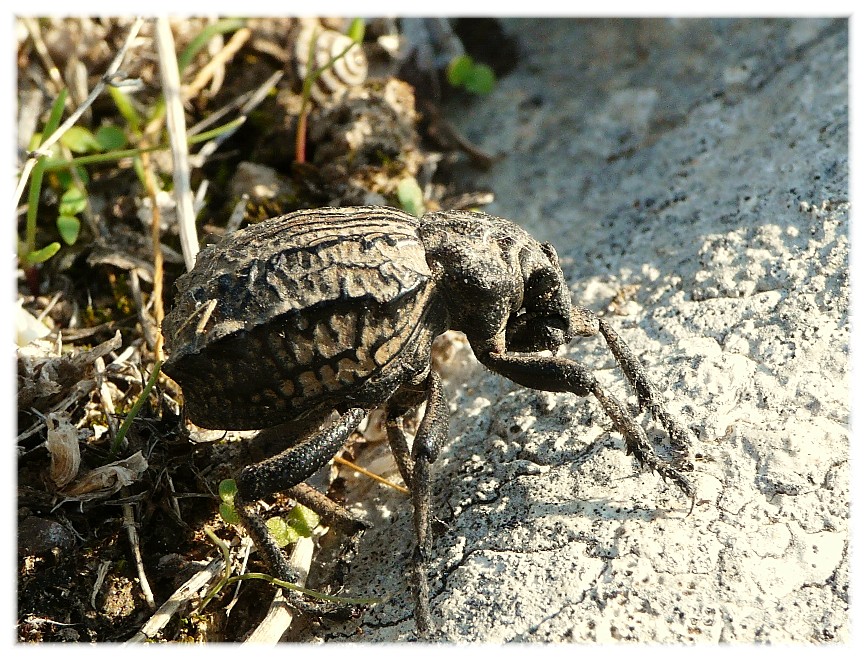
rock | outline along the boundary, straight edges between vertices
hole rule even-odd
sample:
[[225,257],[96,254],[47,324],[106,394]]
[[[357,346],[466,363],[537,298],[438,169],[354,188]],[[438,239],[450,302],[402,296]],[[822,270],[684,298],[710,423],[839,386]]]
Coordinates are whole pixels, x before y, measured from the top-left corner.
[[[510,218],[557,246],[575,301],[602,312],[625,290],[631,290],[621,315],[607,315],[664,391],[669,406],[694,432],[696,503],[693,512],[675,487],[638,468],[594,400],[528,391],[473,366],[450,386],[450,440],[434,467],[435,513],[446,525],[433,544],[432,609],[444,641],[592,641],[786,643],[848,641],[849,501],[848,59],[847,21],[805,18],[758,20],[511,20],[505,26],[521,40],[523,56],[516,70],[456,119],[461,130],[484,150],[509,154],[478,182],[497,193],[489,212]],[[409,589],[404,575],[413,546],[410,502],[397,493],[382,492],[363,511],[374,525],[364,537],[343,595],[391,598],[368,611],[360,623],[364,642],[414,639]],[[600,339],[582,339],[565,352],[585,364],[619,397],[631,394]],[[349,627],[333,629],[321,637],[345,638]]]
[[18,550],[19,556],[40,556],[59,551],[68,550],[74,546],[74,536],[67,528],[55,521],[33,516],[29,516],[20,521],[18,525]]

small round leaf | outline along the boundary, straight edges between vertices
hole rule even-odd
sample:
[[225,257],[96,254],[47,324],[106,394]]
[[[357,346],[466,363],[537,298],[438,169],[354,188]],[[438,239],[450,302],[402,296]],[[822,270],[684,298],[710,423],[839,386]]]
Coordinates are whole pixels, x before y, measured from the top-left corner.
[[57,218],[56,225],[61,237],[66,244],[71,245],[75,243],[78,237],[80,230],[80,221],[77,217],[68,215],[61,215]]
[[220,515],[225,522],[229,524],[239,525],[241,523],[241,519],[233,506],[226,503],[221,503],[219,506],[219,511]]
[[223,479],[218,486],[218,493],[221,500],[228,504],[233,505],[234,499],[237,492],[237,487],[235,479]]
[[103,125],[96,131],[95,138],[99,145],[101,151],[106,151],[118,150],[122,148],[126,145],[126,137],[124,131],[117,126],[109,125]]
[[365,21],[361,18],[355,18],[350,25],[346,35],[356,43],[359,44],[363,42],[365,31]]
[[93,134],[86,128],[79,126],[72,126],[67,132],[62,135],[60,142],[72,151],[76,153],[85,153],[89,151],[96,151],[100,150],[100,145]]
[[464,85],[467,91],[481,95],[489,94],[494,88],[496,79],[493,71],[487,64],[476,64],[473,68],[465,80]]
[[313,529],[318,526],[320,520],[319,515],[312,510],[298,503],[291,511],[288,516],[289,525],[296,530],[299,535],[305,537],[311,536]]
[[404,211],[418,217],[422,216],[425,212],[423,193],[419,185],[414,177],[409,177],[400,181],[397,187],[397,195],[400,205]]
[[86,192],[77,187],[73,186],[66,190],[63,194],[60,201],[59,210],[59,215],[76,215],[84,211],[87,206],[87,199]]
[[467,55],[461,55],[456,57],[448,64],[447,71],[447,78],[449,83],[456,87],[462,86],[471,72],[474,65],[471,57]]
[[266,525],[272,537],[279,547],[283,547],[287,545],[298,541],[301,536],[296,530],[287,524],[285,520],[277,516],[267,520]]

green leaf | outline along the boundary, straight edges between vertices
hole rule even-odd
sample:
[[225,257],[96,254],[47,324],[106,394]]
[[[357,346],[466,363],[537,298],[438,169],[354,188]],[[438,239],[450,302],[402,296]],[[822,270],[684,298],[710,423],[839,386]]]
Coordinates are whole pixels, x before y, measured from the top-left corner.
[[81,126],[72,126],[60,139],[61,143],[75,153],[86,153],[90,151],[100,151],[100,145],[93,134],[87,129]]
[[32,264],[44,262],[57,253],[61,247],[59,242],[53,242],[40,249],[29,252],[26,256],[26,261]]
[[291,511],[288,516],[288,522],[291,527],[297,531],[300,536],[307,537],[311,536],[313,530],[319,525],[320,519],[318,515],[312,510],[298,503]]
[[220,499],[227,504],[233,505],[235,496],[237,492],[237,487],[235,479],[224,479],[219,483],[218,492]]
[[365,21],[361,18],[355,18],[351,23],[348,29],[347,36],[352,39],[355,43],[360,44],[363,42],[365,31]]
[[241,519],[232,504],[222,503],[219,506],[219,514],[226,523],[237,525],[241,524]]
[[86,186],[90,181],[90,177],[88,173],[86,168],[82,166],[75,166],[75,169],[77,172],[78,179],[80,183]]
[[[24,260],[27,265],[45,261],[56,253],[60,247],[60,243],[53,243],[39,250],[35,250],[36,226],[37,214],[47,157],[39,157],[32,171],[29,184],[27,213],[26,220],[24,247]],[[45,139],[57,130],[61,120],[67,93],[65,87],[60,93],[52,106],[49,118],[39,139],[38,144],[44,143]]]
[[96,131],[95,138],[99,145],[101,151],[108,151],[120,149],[126,145],[126,137],[124,131],[117,126],[109,125],[103,125]]
[[[62,159],[46,159],[45,171],[49,174],[49,181],[52,186],[58,189],[67,190],[80,184],[86,187],[90,183],[90,178],[85,167],[78,166],[68,160]],[[73,177],[72,170],[73,166],[77,173],[77,179]]]
[[298,541],[301,537],[297,530],[288,525],[285,520],[277,516],[267,520],[266,525],[278,547],[284,547],[287,545]]
[[76,215],[84,211],[87,206],[87,197],[86,192],[74,186],[66,190],[63,194],[60,201],[59,210],[59,215]]
[[75,182],[70,171],[68,170],[63,170],[51,171],[50,165],[54,163],[54,160],[49,160],[45,170],[49,173],[49,182],[53,185],[62,189],[68,189],[73,186]]
[[162,364],[162,360],[158,359],[154,362],[152,371],[140,394],[136,399],[132,406],[128,411],[112,442],[110,453],[113,457],[116,454],[123,442],[125,436],[144,404],[148,399],[151,391],[155,385],[161,369]]
[[447,68],[447,78],[449,83],[453,86],[458,87],[462,86],[470,74],[474,66],[473,59],[468,55],[460,55],[451,60]]
[[66,244],[71,245],[75,243],[78,237],[80,230],[80,220],[76,217],[69,215],[61,215],[57,218],[56,225],[61,237]]
[[493,90],[496,80],[493,70],[487,64],[476,64],[471,70],[469,76],[465,79],[464,84],[467,91],[480,95],[484,95],[489,93]]
[[124,118],[132,131],[136,133],[140,132],[140,128],[142,123],[142,119],[129,96],[121,89],[117,87],[109,86],[108,90],[119,112]]
[[418,217],[422,216],[425,212],[425,208],[422,190],[414,177],[409,177],[400,181],[397,187],[397,194],[401,208],[409,213]]
[[52,106],[51,113],[43,131],[43,139],[39,142],[42,143],[56,131],[60,124],[65,103],[68,94],[67,89],[63,88]]
[[35,132],[31,137],[27,147],[29,151],[37,149],[43,140],[42,138],[43,136],[41,132]]

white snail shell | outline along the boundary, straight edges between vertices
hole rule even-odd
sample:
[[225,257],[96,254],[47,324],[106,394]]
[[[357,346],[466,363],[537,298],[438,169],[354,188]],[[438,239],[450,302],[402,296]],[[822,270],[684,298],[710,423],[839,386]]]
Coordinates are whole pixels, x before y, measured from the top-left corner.
[[49,477],[55,488],[62,488],[75,478],[79,470],[81,462],[78,432],[74,425],[70,423],[68,416],[61,414],[50,414],[46,419],[46,424],[48,429],[46,446],[50,455]]
[[322,72],[311,88],[311,96],[320,105],[324,105],[339,98],[346,89],[363,83],[367,79],[368,65],[363,49],[345,34],[324,28],[320,24],[305,25],[299,33],[295,43],[295,60],[298,74],[302,81],[311,69],[316,70],[326,66],[333,58],[339,58]]

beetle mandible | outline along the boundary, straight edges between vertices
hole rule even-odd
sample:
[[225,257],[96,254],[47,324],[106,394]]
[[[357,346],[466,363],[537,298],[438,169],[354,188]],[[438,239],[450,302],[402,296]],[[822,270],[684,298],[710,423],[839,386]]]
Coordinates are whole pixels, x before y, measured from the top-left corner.
[[[164,320],[163,331],[169,356],[163,370],[182,386],[187,417],[201,427],[231,430],[265,429],[288,423],[304,429],[299,440],[274,457],[244,468],[237,479],[236,507],[249,533],[280,578],[293,581],[294,574],[251,505],[258,499],[301,483],[332,459],[371,409],[384,405],[388,439],[402,478],[411,491],[416,542],[411,571],[417,631],[424,637],[433,632],[427,570],[432,545],[430,527],[431,468],[447,435],[447,409],[439,375],[429,367],[432,339],[449,329],[462,330],[481,364],[517,383],[533,389],[595,396],[638,463],[673,481],[694,502],[694,489],[687,479],[689,432],[667,412],[661,395],[627,345],[605,320],[584,307],[574,306],[554,247],[537,241],[511,221],[474,211],[436,211],[418,218],[392,208],[369,206],[298,211],[248,227],[201,251],[194,268],[179,279],[175,306]],[[601,334],[635,391],[639,405],[664,427],[670,438],[672,457],[666,461],[656,454],[642,426],[619,400],[603,388],[589,370],[573,360],[550,353],[577,337]],[[403,428],[403,419],[425,401],[427,405],[410,449]],[[299,609],[311,607],[294,593],[290,602]]]

